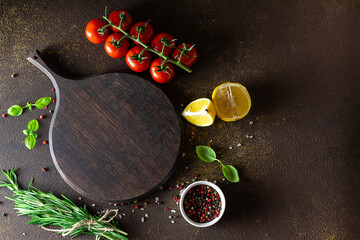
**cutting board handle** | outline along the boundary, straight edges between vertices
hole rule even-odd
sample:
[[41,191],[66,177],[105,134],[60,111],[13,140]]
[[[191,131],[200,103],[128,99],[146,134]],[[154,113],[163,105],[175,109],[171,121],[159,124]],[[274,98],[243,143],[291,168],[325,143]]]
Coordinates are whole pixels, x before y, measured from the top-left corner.
[[26,59],[38,68],[49,77],[53,84],[56,90],[57,88],[58,90],[58,83],[56,82],[60,82],[63,80],[69,80],[59,75],[49,68],[42,58],[41,59],[40,53],[36,48]]

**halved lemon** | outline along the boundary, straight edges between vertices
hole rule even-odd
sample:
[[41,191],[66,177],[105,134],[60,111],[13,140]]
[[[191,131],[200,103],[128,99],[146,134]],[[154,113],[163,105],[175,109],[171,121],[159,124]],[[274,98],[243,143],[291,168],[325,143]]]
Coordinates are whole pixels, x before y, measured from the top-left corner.
[[212,94],[212,100],[215,106],[217,116],[224,121],[235,121],[245,117],[250,110],[251,106],[251,99],[249,94],[246,88],[242,85],[238,83],[232,83],[228,82],[222,84],[215,88]]
[[213,103],[210,99],[206,98],[200,98],[189,103],[181,114],[187,121],[194,125],[203,127],[212,125],[214,121],[216,114],[215,108]]

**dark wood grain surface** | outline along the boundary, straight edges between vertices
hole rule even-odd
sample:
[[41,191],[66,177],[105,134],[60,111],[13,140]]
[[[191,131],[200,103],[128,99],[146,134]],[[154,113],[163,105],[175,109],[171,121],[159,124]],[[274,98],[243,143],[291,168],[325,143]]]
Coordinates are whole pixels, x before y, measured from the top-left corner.
[[[78,0],[38,1],[13,0],[0,2],[0,113],[6,113],[7,108],[14,104],[23,105],[44,96],[56,97],[48,77],[26,60],[29,53],[36,48],[40,50],[45,60],[52,69],[72,77],[82,77],[113,72],[132,73],[123,59],[113,59],[107,56],[102,45],[91,44],[86,38],[84,32],[86,24],[93,18],[101,17],[107,5],[109,12],[122,8],[128,10],[136,22],[150,19],[156,33],[167,32],[180,41],[195,43],[200,56],[189,74],[176,67],[175,77],[171,82],[159,86],[180,111],[191,101],[203,97],[210,97],[214,88],[227,81],[238,82],[247,87],[252,99],[252,108],[248,116],[234,123],[226,123],[217,118],[212,126],[204,128],[195,127],[184,121],[184,143],[181,151],[185,154],[162,190],[155,191],[140,201],[125,206],[97,202],[78,193],[67,184],[57,171],[52,161],[48,145],[40,144],[47,139],[51,118],[48,110],[54,110],[54,102],[45,110],[24,111],[23,116],[0,118],[0,165],[3,170],[15,166],[19,167],[19,181],[24,188],[33,176],[34,186],[57,195],[63,194],[80,206],[85,204],[92,213],[111,208],[119,209],[121,229],[128,232],[130,239],[176,239],[309,240],[358,240],[360,235],[360,97],[360,7],[359,0],[270,0],[177,1],[159,0],[155,1],[143,0],[106,1]],[[195,174],[199,174],[199,179],[215,180],[226,196],[226,210],[222,219],[212,227],[201,229],[190,226],[181,216],[173,197],[180,193],[177,184],[191,182]],[[0,189],[0,240],[22,239],[59,240],[63,237],[26,223],[30,218],[16,216],[12,202],[3,198],[12,194],[6,189]],[[217,164],[204,163],[195,156],[195,145],[211,145],[224,164],[233,164],[240,172],[240,184],[231,184],[222,180],[221,170]],[[33,150],[26,149],[22,132],[28,121],[37,118],[40,123],[38,142]],[[152,82],[148,71],[135,75]],[[94,236],[84,236],[78,238],[89,240]],[[178,212],[164,211],[165,206]],[[155,203],[155,197],[160,197],[160,204]],[[145,213],[150,216],[141,223]],[[11,78],[11,73],[18,73],[17,77]],[[47,172],[40,171],[44,167],[49,168]],[[136,209],[134,205],[138,205],[145,210]],[[40,114],[46,115],[39,121]]]
[[79,193],[94,200],[105,202],[120,202],[136,200],[156,189],[165,182],[173,171],[179,154],[181,143],[181,130],[179,114],[165,94],[157,86],[142,78],[128,74],[118,73],[104,74],[75,80],[62,77],[51,70],[42,59],[40,54],[37,50],[29,55],[28,60],[40,69],[52,80],[56,93],[56,106],[52,116],[49,133],[50,151],[55,165],[60,174],[69,185]]

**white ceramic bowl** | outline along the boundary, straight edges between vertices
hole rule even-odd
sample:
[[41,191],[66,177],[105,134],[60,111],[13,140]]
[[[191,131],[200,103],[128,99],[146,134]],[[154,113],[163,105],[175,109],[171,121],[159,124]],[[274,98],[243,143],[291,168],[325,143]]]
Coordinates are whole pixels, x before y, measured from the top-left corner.
[[[192,225],[198,227],[208,227],[213,225],[220,220],[224,213],[226,204],[225,199],[225,197],[221,189],[216,185],[210,182],[206,181],[198,181],[191,184],[186,188],[184,190],[181,194],[180,201],[179,206],[180,204],[180,211],[185,220]],[[186,215],[185,210],[183,205],[185,196],[190,189],[199,185],[204,185],[209,186],[216,190],[219,193],[221,202],[221,208],[220,212],[219,217],[213,219],[212,221],[203,223],[194,222]]]

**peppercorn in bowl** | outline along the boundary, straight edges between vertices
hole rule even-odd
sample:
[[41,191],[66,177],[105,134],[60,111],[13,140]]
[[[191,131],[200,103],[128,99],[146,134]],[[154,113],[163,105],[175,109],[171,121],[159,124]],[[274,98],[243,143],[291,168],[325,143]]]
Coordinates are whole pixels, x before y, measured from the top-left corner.
[[210,182],[206,181],[198,181],[190,185],[181,193],[180,202],[180,211],[185,220],[192,225],[198,227],[207,227],[212,225],[219,221],[224,213],[226,204],[224,195],[220,188],[216,185]]

